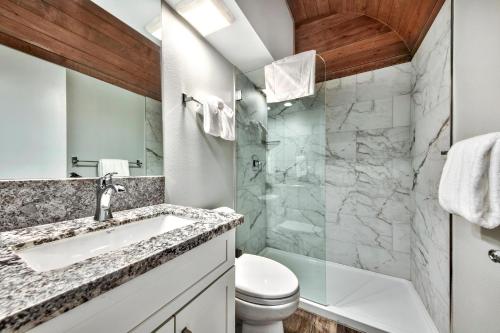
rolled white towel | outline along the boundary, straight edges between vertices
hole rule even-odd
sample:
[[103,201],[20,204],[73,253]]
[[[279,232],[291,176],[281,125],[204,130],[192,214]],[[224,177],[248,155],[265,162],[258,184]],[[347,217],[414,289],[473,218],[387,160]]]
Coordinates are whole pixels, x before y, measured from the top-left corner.
[[500,223],[500,133],[491,133],[461,141],[453,145],[448,153],[447,159],[441,177],[439,189],[439,201],[442,207],[447,211],[461,216],[473,223],[489,229],[497,227]]
[[227,213],[234,213],[236,212],[232,209],[228,207],[219,207],[212,210],[216,212]]

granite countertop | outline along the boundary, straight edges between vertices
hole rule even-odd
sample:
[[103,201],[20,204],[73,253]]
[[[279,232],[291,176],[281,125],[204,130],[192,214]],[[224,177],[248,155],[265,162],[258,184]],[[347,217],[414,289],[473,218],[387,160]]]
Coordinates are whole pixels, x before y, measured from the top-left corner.
[[[207,210],[163,204],[114,213],[114,219],[104,222],[97,222],[90,217],[14,230],[0,233],[0,331],[25,331],[75,307],[156,267],[243,223],[243,216],[238,214],[223,213]],[[16,250],[81,234],[113,227],[119,225],[154,217],[161,215],[173,215],[194,219],[194,223],[128,246],[58,269],[42,272],[34,271],[13,252]]]

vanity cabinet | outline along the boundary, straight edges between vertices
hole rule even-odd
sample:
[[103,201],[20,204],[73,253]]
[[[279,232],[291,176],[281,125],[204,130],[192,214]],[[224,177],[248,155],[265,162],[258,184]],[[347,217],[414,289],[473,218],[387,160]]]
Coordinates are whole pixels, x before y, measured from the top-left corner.
[[[172,318],[167,321],[167,322],[163,324],[158,328],[153,332],[155,333],[175,333],[175,318]],[[188,332],[183,332],[186,333]]]
[[144,333],[148,332],[171,333],[235,333],[235,291],[234,278],[235,230],[233,229],[207,242],[196,247],[173,259],[89,301],[34,328],[29,332],[38,333],[49,333],[65,332],[78,333],[99,332],[120,333],[125,332]]
[[[152,332],[157,333],[197,333],[210,332],[225,333],[234,332],[234,312],[229,313],[227,308],[233,308],[231,304],[234,303],[234,268],[232,268],[177,313]],[[148,331],[147,326],[137,328],[135,331]]]
[[230,331],[228,326],[233,327],[234,331],[234,323],[233,314],[229,315],[227,309],[229,304],[234,302],[234,272],[234,267],[200,295],[179,312],[175,317],[175,333],[191,333],[214,332],[227,333]]

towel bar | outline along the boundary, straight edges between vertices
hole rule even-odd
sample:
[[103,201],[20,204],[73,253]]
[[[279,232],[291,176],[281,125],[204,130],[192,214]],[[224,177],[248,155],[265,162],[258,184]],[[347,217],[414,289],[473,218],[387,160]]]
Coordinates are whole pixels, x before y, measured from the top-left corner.
[[202,105],[203,104],[192,96],[188,96],[187,94],[183,93],[182,96],[182,101],[183,105],[187,105],[185,104],[192,101],[195,102],[200,105]]
[[[77,156],[73,156],[71,160],[72,162],[72,166],[75,167],[97,167],[99,162],[100,161],[86,160],[79,160]],[[143,164],[140,160],[137,160],[134,162],[129,161],[129,167],[132,168],[141,168]],[[91,165],[79,165],[79,163],[91,163]]]

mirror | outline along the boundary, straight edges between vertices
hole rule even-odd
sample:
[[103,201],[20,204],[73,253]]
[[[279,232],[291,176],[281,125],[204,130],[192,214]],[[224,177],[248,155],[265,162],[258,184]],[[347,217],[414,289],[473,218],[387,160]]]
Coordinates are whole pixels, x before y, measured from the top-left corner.
[[[0,44],[0,180],[31,179],[47,179],[77,177],[98,177],[98,161],[102,159],[116,159],[129,161],[130,176],[163,175],[163,146],[161,102],[138,94],[95,78],[30,55]],[[118,18],[125,21],[127,14],[124,10],[128,6],[116,6],[118,2],[110,0],[94,1],[106,10],[106,4],[122,9]],[[148,1],[151,13],[151,3],[156,3],[157,9],[150,19],[146,12],[143,20],[147,23],[160,15],[161,0]],[[153,41],[161,43],[145,32],[139,31]],[[141,23],[135,22],[130,27],[141,26]]]

